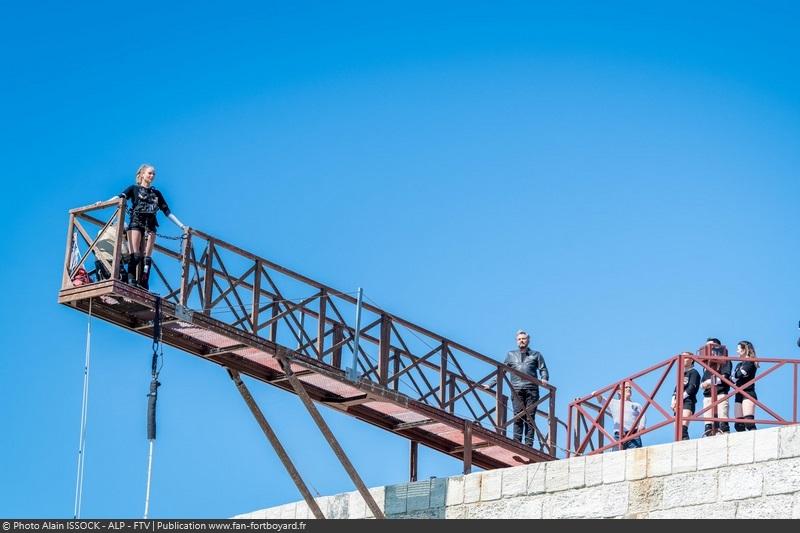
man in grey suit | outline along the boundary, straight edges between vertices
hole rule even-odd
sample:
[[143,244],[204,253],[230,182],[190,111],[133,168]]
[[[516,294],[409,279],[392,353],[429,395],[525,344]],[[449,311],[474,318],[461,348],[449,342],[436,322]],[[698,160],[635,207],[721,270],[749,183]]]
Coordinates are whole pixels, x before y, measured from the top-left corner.
[[[529,348],[530,338],[527,332],[520,330],[516,333],[517,350],[508,351],[504,364],[522,373],[538,379],[543,383],[548,383],[549,373],[545,361],[541,353]],[[513,411],[515,416],[530,408],[530,417],[535,418],[535,410],[531,407],[539,400],[539,388],[538,384],[509,372],[509,379],[513,390],[511,395]],[[526,414],[514,421],[514,439],[520,442],[525,442],[528,446],[533,446],[534,428],[529,422]]]

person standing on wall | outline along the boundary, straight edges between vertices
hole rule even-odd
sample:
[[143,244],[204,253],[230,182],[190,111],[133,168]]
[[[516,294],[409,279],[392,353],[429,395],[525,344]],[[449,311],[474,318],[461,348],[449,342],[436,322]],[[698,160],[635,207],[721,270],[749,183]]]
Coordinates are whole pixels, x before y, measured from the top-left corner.
[[[730,386],[706,368],[703,373],[700,386],[703,390],[703,408],[710,406],[713,400],[712,387],[716,389],[717,403],[716,408],[711,408],[703,413],[703,418],[729,418],[729,404],[728,399],[718,400],[728,394]],[[732,364],[727,358],[727,351],[718,338],[708,338],[705,345],[701,350],[702,354],[725,359],[720,361],[706,360],[705,363],[728,380],[731,380]],[[728,421],[721,422],[707,422],[704,427],[704,436],[710,436],[721,433],[729,433],[730,429]]]
[[[689,352],[684,352],[681,354],[684,364],[683,387],[682,412],[682,440],[690,440],[688,429],[689,421],[685,418],[694,414],[696,407],[697,397],[700,381],[700,373],[692,367],[694,367],[693,353]],[[677,386],[672,397],[671,405],[674,412],[676,412],[678,403],[676,398],[677,392]]]
[[[613,418],[614,430],[614,438],[618,440],[633,432],[639,431],[645,428],[646,420],[643,415],[635,427],[634,424],[643,410],[640,403],[632,401],[631,397],[632,393],[631,383],[626,381],[622,386],[623,396],[624,400],[619,399],[619,393],[616,394],[617,397],[610,399],[608,407]],[[623,450],[642,447],[641,437],[636,437],[625,442],[622,446]],[[601,403],[605,402],[605,398],[598,394],[598,398]],[[624,431],[619,430],[624,424]]]
[[534,379],[546,384],[549,379],[549,373],[544,358],[540,352],[530,348],[530,335],[523,330],[519,330],[516,335],[518,349],[509,351],[504,362],[505,365],[519,372],[530,376],[534,380],[529,380],[509,372],[509,379],[512,389],[511,393],[513,411],[516,418],[514,422],[514,439],[532,447],[535,429],[528,418],[533,419],[536,415],[536,408],[533,407],[539,399],[539,386]]
[[[738,362],[733,373],[736,386],[740,387],[752,381],[755,377],[759,364],[756,359],[756,353],[753,345],[750,341],[744,340],[738,343],[737,348],[737,356],[748,360]],[[755,430],[757,425],[753,422],[755,411],[755,403],[741,392],[737,392],[735,396],[735,417],[737,420],[734,425],[737,432]],[[755,389],[755,383],[749,385],[741,390],[746,393],[754,399],[758,399]]]

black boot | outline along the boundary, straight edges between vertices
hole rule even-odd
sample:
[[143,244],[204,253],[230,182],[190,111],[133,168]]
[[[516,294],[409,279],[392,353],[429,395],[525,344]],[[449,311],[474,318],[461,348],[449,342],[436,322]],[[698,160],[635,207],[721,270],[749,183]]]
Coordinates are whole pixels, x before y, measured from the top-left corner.
[[145,289],[149,291],[149,276],[150,270],[152,263],[152,258],[148,256],[149,257],[144,257],[143,261],[142,274],[140,280],[140,286]]
[[704,437],[708,437],[714,435],[714,429],[712,424],[705,424],[704,427],[704,431],[703,435]]
[[142,258],[141,254],[133,253],[130,257],[128,264],[128,282],[133,286],[138,286],[138,275],[137,277],[138,268]]
[[735,422],[734,425],[734,427],[737,432],[741,432],[746,431],[746,426],[744,423],[740,422]]
[[687,426],[683,426],[682,429],[682,439],[680,440],[689,440],[690,438]]
[[750,421],[745,424],[746,426],[746,430],[749,431],[755,430],[757,429],[756,425],[753,421],[754,419],[754,415],[748,415],[744,417],[744,418]]
[[730,427],[728,422],[720,422],[720,432],[723,433],[730,433]]

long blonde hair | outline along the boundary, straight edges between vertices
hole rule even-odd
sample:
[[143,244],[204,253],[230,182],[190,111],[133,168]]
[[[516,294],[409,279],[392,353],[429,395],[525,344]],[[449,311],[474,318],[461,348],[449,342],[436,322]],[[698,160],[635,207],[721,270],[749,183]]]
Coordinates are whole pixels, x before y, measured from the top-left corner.
[[151,169],[155,172],[155,168],[153,165],[149,164],[142,164],[137,170],[135,178],[136,185],[140,185],[141,181],[141,177],[145,171],[147,169]]
[[[744,352],[743,357],[746,358],[756,358],[756,352],[752,343],[746,340],[742,340],[737,344],[742,347]],[[753,362],[757,368],[760,364],[756,361]]]

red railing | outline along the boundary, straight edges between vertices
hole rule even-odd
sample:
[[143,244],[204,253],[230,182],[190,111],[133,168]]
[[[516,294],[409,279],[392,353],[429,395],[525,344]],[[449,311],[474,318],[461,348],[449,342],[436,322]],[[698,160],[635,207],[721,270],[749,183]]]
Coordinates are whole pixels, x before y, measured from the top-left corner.
[[[555,412],[556,388],[506,366],[501,362],[368,303],[362,305],[362,324],[357,329],[354,318],[357,299],[352,294],[334,289],[196,229],[190,229],[183,238],[170,241],[160,237],[155,245],[149,289],[190,312],[209,315],[245,332],[260,336],[340,369],[355,361],[359,378],[404,394],[413,399],[459,416],[504,435],[519,417],[525,417],[533,428],[541,450],[555,457],[558,422]],[[77,272],[91,259],[114,279],[119,278],[124,259],[122,254],[124,205],[123,200],[114,200],[71,210],[61,290],[76,286]],[[537,384],[543,393],[528,413],[511,414],[511,374]],[[77,256],[73,243],[78,243],[84,250]],[[355,347],[356,328],[361,340]],[[109,236],[114,236],[112,247],[108,246]],[[98,280],[90,276],[90,283]]]
[[[798,370],[800,359],[768,358],[747,359],[738,357],[719,357],[704,355],[676,355],[651,367],[606,386],[588,395],[576,399],[569,404],[567,424],[568,442],[567,456],[596,454],[612,449],[619,449],[630,441],[650,434],[655,438],[660,429],[672,427],[671,440],[681,440],[683,423],[701,422],[705,424],[746,422],[758,425],[785,425],[798,423]],[[698,407],[692,415],[684,417],[681,409],[672,410],[671,401],[674,393],[678,399],[677,404],[681,408],[684,387],[683,376],[685,368],[684,359],[691,360],[701,376],[706,370],[722,384],[731,387],[726,394],[717,394],[716,387],[711,386],[710,402],[704,406],[702,400],[702,389],[697,389]],[[762,417],[749,420],[718,416],[718,407],[738,393],[755,404],[756,412],[763,412]],[[755,377],[739,386],[719,371],[719,364],[726,362],[754,361],[760,365]],[[618,437],[606,427],[606,422],[613,419],[610,407],[611,399],[618,395],[620,399],[618,424],[620,428]],[[624,402],[633,400],[641,405],[641,411],[634,421],[628,425],[624,419]],[[623,390],[626,385],[631,386],[632,400],[623,400]],[[760,390],[757,398],[744,391],[756,384]],[[659,435],[661,442],[670,440],[669,436]],[[640,427],[646,418],[650,420],[644,427]],[[786,402],[791,397],[791,405]]]

